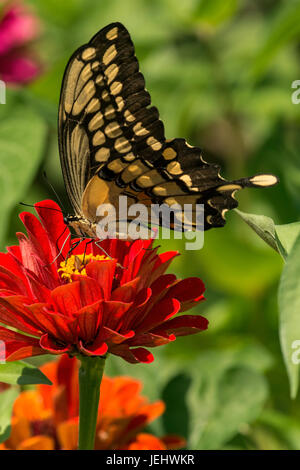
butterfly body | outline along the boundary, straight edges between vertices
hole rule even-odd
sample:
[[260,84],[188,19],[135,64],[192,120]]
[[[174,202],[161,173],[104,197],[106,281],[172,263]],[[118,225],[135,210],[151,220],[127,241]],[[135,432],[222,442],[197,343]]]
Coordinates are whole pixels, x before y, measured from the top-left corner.
[[[59,144],[61,163],[66,186],[76,217],[68,220],[76,232],[95,237],[96,225],[101,219],[97,214],[98,206],[111,203],[119,214],[120,196],[127,196],[128,206],[138,203],[144,204],[150,212],[152,204],[180,205],[191,204],[194,209],[200,203],[204,208],[204,230],[225,225],[225,212],[237,206],[234,191],[247,187],[263,187],[275,185],[278,180],[274,175],[259,175],[230,182],[220,176],[220,166],[203,161],[201,149],[189,145],[184,139],[166,140],[163,126],[156,108],[151,106],[151,98],[145,87],[144,77],[139,71],[139,65],[134,52],[134,47],[128,32],[121,23],[113,23],[100,30],[89,43],[79,48],[72,56],[66,68],[62,86],[59,113]],[[171,228],[183,231],[183,220],[176,220]],[[189,229],[196,230],[196,222],[191,219]]]

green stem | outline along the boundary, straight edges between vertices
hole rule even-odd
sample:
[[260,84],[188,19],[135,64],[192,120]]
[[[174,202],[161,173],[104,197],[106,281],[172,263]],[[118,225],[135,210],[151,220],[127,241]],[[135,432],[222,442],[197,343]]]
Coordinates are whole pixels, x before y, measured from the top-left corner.
[[79,371],[79,394],[80,398],[79,407],[79,431],[78,450],[93,450],[94,448],[97,419],[100,394],[100,386],[103,374],[105,362],[105,358],[99,357],[80,356],[81,364]]

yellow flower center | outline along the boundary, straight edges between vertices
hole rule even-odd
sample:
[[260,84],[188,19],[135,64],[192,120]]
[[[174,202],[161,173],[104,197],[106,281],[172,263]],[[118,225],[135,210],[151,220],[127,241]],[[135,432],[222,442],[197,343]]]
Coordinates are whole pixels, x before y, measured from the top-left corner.
[[69,282],[73,282],[71,276],[75,274],[86,276],[87,274],[85,269],[87,264],[92,261],[100,261],[109,260],[110,258],[104,255],[96,255],[96,256],[89,254],[81,255],[72,255],[66,260],[60,263],[60,267],[57,271],[61,273],[61,278]]

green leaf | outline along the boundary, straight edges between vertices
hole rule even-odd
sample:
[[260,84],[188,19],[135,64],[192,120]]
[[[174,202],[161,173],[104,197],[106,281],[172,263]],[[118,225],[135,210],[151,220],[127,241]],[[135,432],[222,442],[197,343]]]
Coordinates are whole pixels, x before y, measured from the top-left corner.
[[300,231],[300,222],[281,225],[275,225],[272,219],[266,216],[245,213],[235,208],[235,211],[257,234],[263,240],[276,251],[281,254],[281,255],[285,261]]
[[9,384],[22,385],[41,384],[52,385],[52,383],[39,369],[32,365],[23,361],[17,361],[15,362],[8,362],[4,364],[0,364],[0,381]]
[[237,9],[239,4],[238,0],[226,0],[228,1],[220,0],[203,0],[198,3],[198,5],[194,13],[194,18],[195,20],[214,25],[218,25],[223,22],[231,18],[235,13]]
[[263,376],[250,368],[240,365],[228,367],[220,376],[203,377],[197,401],[198,407],[194,409],[194,419],[196,423],[198,438],[192,448],[199,449],[216,449],[220,448],[246,426],[257,418],[261,412],[264,403],[267,397],[267,386]]
[[278,294],[280,320],[280,338],[282,351],[290,382],[291,397],[295,398],[297,394],[299,382],[299,358],[297,352],[300,348],[300,319],[299,315],[300,309],[300,234],[296,240],[287,259],[286,264],[283,270],[280,282]]
[[10,107],[6,115],[1,115],[0,128],[0,163],[1,169],[0,176],[1,198],[0,225],[0,246],[6,230],[9,213],[12,209],[20,200],[33,179],[37,170],[40,161],[43,156],[43,144],[45,140],[46,128],[44,121],[33,111],[29,107],[16,103],[14,107]]
[[297,238],[300,233],[300,222],[293,223],[281,225],[275,225],[276,233],[276,237],[278,245],[279,246],[281,245],[282,254],[284,256],[285,260],[292,248]]
[[11,430],[11,416],[14,402],[17,397],[19,392],[17,388],[12,388],[0,393],[0,443],[4,442],[9,437]]
[[166,405],[166,410],[164,413],[162,418],[164,426],[164,432],[167,434],[177,434],[187,439],[189,434],[189,427],[190,419],[189,410],[187,404],[187,395],[192,381],[191,376],[185,373],[179,373],[171,378],[162,391],[162,399]]
[[269,32],[256,57],[253,69],[253,75],[258,78],[263,75],[272,60],[278,51],[287,44],[299,36],[300,28],[299,16],[300,14],[300,3],[297,1],[287,3],[285,8],[281,7],[278,9],[278,13],[275,18]]
[[276,251],[280,252],[277,245],[275,233],[275,226],[273,220],[269,217],[261,215],[257,215],[253,214],[245,213],[237,209],[234,210],[264,241]]

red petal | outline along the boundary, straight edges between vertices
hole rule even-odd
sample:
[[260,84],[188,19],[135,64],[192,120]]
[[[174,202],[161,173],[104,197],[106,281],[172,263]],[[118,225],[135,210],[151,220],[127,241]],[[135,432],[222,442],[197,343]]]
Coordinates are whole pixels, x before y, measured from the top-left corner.
[[176,337],[179,336],[184,336],[198,333],[200,331],[206,330],[209,322],[206,318],[199,315],[182,315],[167,321],[158,327],[153,329],[152,332],[156,334],[168,335],[173,333]]
[[40,339],[40,345],[44,350],[53,354],[62,354],[68,352],[70,349],[70,345],[60,345],[53,340],[48,334],[44,334]]
[[12,256],[8,253],[0,253],[0,269],[1,277],[0,284],[17,292],[26,296],[27,292],[26,286],[27,288],[26,276],[25,278],[23,271],[19,267],[17,263]]
[[130,348],[126,345],[122,344],[118,346],[117,346],[111,350],[111,353],[121,357],[127,361],[128,362],[133,364],[142,362],[143,363],[149,363],[153,362],[154,358],[152,354],[146,349],[142,348],[128,349]]
[[140,278],[136,278],[124,284],[118,288],[113,291],[111,296],[111,300],[119,301],[124,302],[132,302],[134,299],[139,281],[140,281]]
[[[50,250],[48,245],[48,252],[46,255],[41,248],[40,250],[38,239],[35,240],[32,235],[32,240],[28,240],[26,236],[22,233],[17,232],[16,234],[19,241],[19,244],[22,256],[22,261],[24,268],[28,270],[33,272],[43,284],[52,289],[55,288],[60,281],[59,276],[57,272],[56,267],[52,262],[54,258],[51,255]],[[41,227],[42,232],[39,238],[46,238],[46,235]]]
[[113,301],[104,301],[103,304],[104,309],[103,318],[103,325],[114,330],[119,330],[123,325],[123,317],[127,318],[126,317],[127,312],[130,308],[132,304],[128,303]]
[[[65,225],[63,214],[60,207],[54,201],[50,200],[44,200],[34,205],[37,212],[49,239],[52,245],[52,257],[54,253],[53,260],[61,250],[61,259],[65,258],[70,248],[70,239],[65,243],[67,238],[70,233],[69,228]],[[60,260],[58,259],[58,265]]]
[[64,343],[75,343],[77,335],[76,334],[77,320],[70,317],[66,317],[56,312],[49,311],[43,304],[34,304],[28,307],[36,323],[40,325],[40,329],[44,332],[48,333],[55,339]]
[[202,280],[196,277],[192,277],[181,280],[169,289],[167,295],[174,298],[178,299],[181,303],[181,311],[184,311],[190,309],[201,301],[205,300],[203,294],[205,290],[204,284]]
[[129,339],[128,343],[130,347],[136,346],[155,347],[167,344],[172,341],[176,339],[175,335],[172,334],[168,336],[161,336],[151,333],[144,333],[146,334],[136,335],[133,339]]
[[172,261],[175,257],[179,256],[179,253],[176,251],[169,251],[158,255],[157,260],[154,267],[153,272],[151,279],[151,283],[155,281],[158,277],[165,273]]
[[106,343],[99,339],[97,339],[92,343],[88,345],[83,345],[82,341],[79,342],[79,347],[80,351],[89,356],[101,356],[105,355],[108,350],[108,347]]
[[82,276],[80,281],[77,281],[58,287],[52,291],[52,297],[56,305],[58,310],[68,316],[71,316],[81,309],[81,308],[94,303],[102,299],[102,292],[100,286],[98,286],[97,282],[92,279],[88,278],[82,278]]
[[76,314],[78,322],[79,328],[79,335],[83,340],[88,342],[95,338],[97,330],[101,323],[103,314],[103,309],[102,300],[97,302],[82,309]]
[[39,324],[35,323],[34,318],[31,318],[30,311],[27,310],[28,304],[28,298],[21,296],[10,296],[8,297],[0,297],[0,322],[7,325],[17,329],[26,333],[39,335],[40,331]]
[[[25,226],[27,231],[29,240],[28,241],[24,235],[19,234],[20,247],[24,264],[27,268],[33,271],[42,279],[46,274],[51,273],[54,278],[58,279],[56,263],[52,263],[56,256],[57,251],[50,241],[44,228],[38,219],[33,214],[26,212],[20,213],[20,218]],[[36,258],[38,258],[38,263]]]
[[111,328],[103,327],[99,336],[104,341],[110,346],[111,345],[119,344],[129,339],[134,337],[135,333],[132,330],[124,334],[119,333],[110,329]]
[[43,350],[39,345],[39,340],[35,338],[23,335],[19,333],[7,329],[3,327],[0,327],[0,340],[5,343],[5,350],[1,349],[1,356],[5,354],[5,359],[9,361],[13,361],[22,359],[28,357],[45,354]]
[[140,318],[139,321],[136,325],[132,325],[132,329],[139,332],[145,332],[151,330],[156,326],[159,325],[175,315],[180,309],[180,302],[176,299],[166,298],[153,306],[150,311],[149,310],[144,318]]
[[86,267],[86,271],[87,275],[99,283],[103,291],[103,297],[106,301],[110,298],[112,286],[116,265],[117,260],[113,259],[111,260],[107,260],[90,262]]

